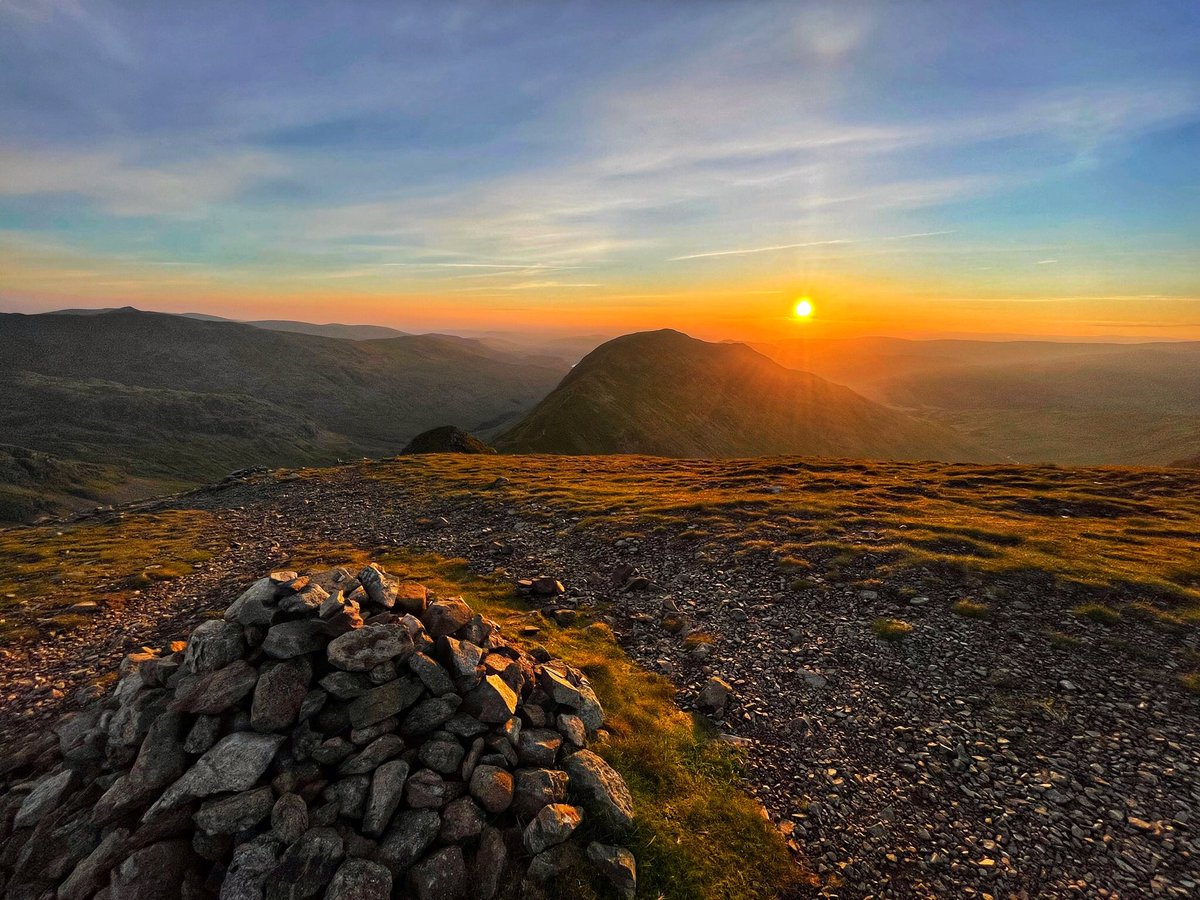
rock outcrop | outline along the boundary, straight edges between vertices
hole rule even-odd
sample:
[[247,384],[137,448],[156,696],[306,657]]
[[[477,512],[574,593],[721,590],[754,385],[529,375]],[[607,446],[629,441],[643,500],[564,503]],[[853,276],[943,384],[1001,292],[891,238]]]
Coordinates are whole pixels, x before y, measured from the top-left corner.
[[275,572],[253,584],[218,618],[204,622],[174,652],[143,652],[127,658],[108,697],[59,725],[55,750],[24,770],[0,798],[0,891],[13,900],[212,898],[235,900],[414,897],[418,900],[536,896],[568,866],[588,866],[621,897],[633,897],[637,863],[620,842],[632,824],[632,799],[620,775],[591,750],[604,713],[585,676],[540,650],[532,654],[501,636],[498,626],[457,598],[432,598],[422,585],[399,581],[374,565],[355,575],[343,569],[315,573]]
[[454,426],[447,425],[428,430],[414,437],[401,451],[401,455],[434,453],[496,454],[495,449],[467,432]]

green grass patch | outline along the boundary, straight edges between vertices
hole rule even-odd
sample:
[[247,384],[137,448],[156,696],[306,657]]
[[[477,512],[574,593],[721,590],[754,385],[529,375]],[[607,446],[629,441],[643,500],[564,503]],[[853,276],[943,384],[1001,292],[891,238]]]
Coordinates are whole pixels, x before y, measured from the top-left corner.
[[1074,607],[1073,613],[1078,616],[1103,625],[1111,626],[1120,622],[1122,617],[1118,610],[1108,605],[1099,603],[1087,603]]
[[174,510],[151,514],[139,513],[108,521],[87,521],[65,526],[23,527],[0,531],[0,646],[36,636],[41,618],[49,617],[49,626],[65,631],[90,619],[68,612],[70,606],[82,600],[96,600],[103,605],[120,607],[139,589],[192,573],[194,564],[210,559],[222,540],[219,521],[209,513],[192,510]]
[[968,599],[962,599],[955,603],[952,607],[953,612],[963,617],[977,619],[984,619],[989,618],[991,614],[991,610],[988,604]]
[[[675,689],[668,680],[639,668],[624,654],[607,625],[587,623],[582,617],[575,626],[542,630],[536,637],[550,652],[586,672],[605,708],[610,740],[595,749],[623,774],[635,799],[636,827],[628,837],[592,831],[596,838],[622,841],[638,860],[638,896],[668,900],[771,900],[814,878],[796,864],[779,833],[763,818],[758,805],[741,790],[739,759],[735,751],[716,738],[709,725],[680,711],[674,701]],[[338,546],[309,547],[291,557],[287,566],[299,569],[340,564],[359,566],[370,560],[383,564],[391,574],[420,581],[438,595],[462,595],[480,613],[495,619],[512,640],[522,625],[541,621],[504,580],[469,574],[465,561],[396,552],[392,547],[373,554]],[[557,885],[559,897],[584,900],[605,895],[584,879],[564,877]]]
[[877,618],[872,622],[871,629],[876,636],[886,641],[899,641],[909,636],[915,626],[902,620],[894,618]]
[[1074,649],[1080,646],[1081,642],[1079,638],[1057,630],[1048,630],[1043,633],[1051,645],[1064,650]]

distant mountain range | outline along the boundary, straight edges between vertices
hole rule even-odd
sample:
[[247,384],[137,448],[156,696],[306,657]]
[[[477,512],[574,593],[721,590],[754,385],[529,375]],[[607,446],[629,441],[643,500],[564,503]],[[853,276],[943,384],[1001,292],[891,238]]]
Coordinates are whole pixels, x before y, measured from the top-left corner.
[[406,334],[386,327],[269,320],[241,323],[201,314],[171,315],[121,308],[0,317],[0,522],[107,500],[128,499],[209,481],[244,466],[324,464],[345,457],[395,454],[418,433],[450,422],[491,442],[503,452],[638,453],[680,457],[785,455],[1132,465],[1200,465],[1200,343],[1103,344],[1024,341],[909,341],[887,338],[793,341],[757,344],[707,343],[671,330],[628,335],[603,343],[570,367],[600,336]]
[[992,460],[996,456],[941,425],[922,421],[868,400],[853,391],[812,374],[786,368],[742,344],[703,342],[673,330],[631,334],[605,343],[584,358],[530,414],[494,441],[500,451],[578,454],[634,453],[681,457],[725,457],[793,454],[888,459]]
[[[77,470],[96,482],[118,476],[148,481],[146,488],[200,483],[245,466],[327,463],[341,457],[396,454],[414,435],[450,420],[485,434],[516,420],[552,389],[568,368],[555,360],[531,361],[461,337],[418,334],[360,341],[264,329],[241,324],[122,309],[87,316],[67,314],[0,315],[0,431],[6,443],[48,455],[36,465],[22,467],[20,493],[9,479],[9,501],[19,506],[41,471],[47,494],[65,506],[78,505],[74,497],[98,494],[88,484],[73,493],[62,490],[64,474]],[[72,469],[86,463],[101,469]]]
[[1126,344],[948,340],[910,341],[887,338],[793,341],[753,345],[785,366],[807,370],[848,386],[873,400],[951,426],[969,439],[1020,463],[1163,465],[1200,452],[1200,342]]

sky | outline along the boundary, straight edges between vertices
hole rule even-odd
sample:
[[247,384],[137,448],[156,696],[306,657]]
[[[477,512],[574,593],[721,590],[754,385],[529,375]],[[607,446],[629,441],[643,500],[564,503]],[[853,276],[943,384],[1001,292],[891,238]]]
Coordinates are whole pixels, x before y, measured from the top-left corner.
[[[113,304],[235,317],[381,323],[410,330],[626,331],[670,326],[704,337],[996,334],[1200,340],[1200,2],[1174,2],[704,2],[523,2],[355,3],[0,0],[0,309],[23,312]],[[798,297],[811,297],[815,314],[804,322],[790,314]]]

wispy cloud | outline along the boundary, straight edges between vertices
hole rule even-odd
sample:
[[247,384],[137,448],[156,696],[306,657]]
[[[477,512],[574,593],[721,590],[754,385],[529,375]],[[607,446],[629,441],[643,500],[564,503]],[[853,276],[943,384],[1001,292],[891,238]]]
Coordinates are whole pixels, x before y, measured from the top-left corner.
[[773,245],[761,247],[696,253],[670,257],[667,261],[678,261],[705,258],[754,254],[810,247],[846,244],[853,242],[843,239],[835,239],[788,244]]
[[162,165],[140,164],[132,147],[85,151],[19,149],[0,146],[0,196],[80,195],[96,202],[103,211],[114,216],[185,218],[199,214],[214,203],[230,200],[259,180],[284,174],[286,166],[273,156],[260,152],[242,151]]

